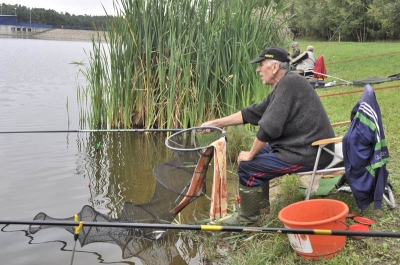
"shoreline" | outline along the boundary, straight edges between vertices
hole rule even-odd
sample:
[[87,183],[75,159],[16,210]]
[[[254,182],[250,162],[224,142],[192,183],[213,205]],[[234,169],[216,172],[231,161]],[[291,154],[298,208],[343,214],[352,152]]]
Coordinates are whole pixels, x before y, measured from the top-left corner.
[[95,31],[89,30],[82,30],[62,29],[50,29],[50,30],[32,35],[32,38],[39,39],[57,40],[76,41],[92,41],[93,38],[97,41],[102,39],[103,37],[104,31],[100,31],[99,34]]

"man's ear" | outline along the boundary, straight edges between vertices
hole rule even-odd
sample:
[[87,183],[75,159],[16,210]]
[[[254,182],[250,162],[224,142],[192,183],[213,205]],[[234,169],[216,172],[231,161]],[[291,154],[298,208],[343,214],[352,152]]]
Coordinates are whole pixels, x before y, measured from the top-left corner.
[[274,64],[273,74],[276,74],[277,73],[279,69],[279,64],[276,71],[274,69],[275,69],[275,65],[277,65],[275,62]]

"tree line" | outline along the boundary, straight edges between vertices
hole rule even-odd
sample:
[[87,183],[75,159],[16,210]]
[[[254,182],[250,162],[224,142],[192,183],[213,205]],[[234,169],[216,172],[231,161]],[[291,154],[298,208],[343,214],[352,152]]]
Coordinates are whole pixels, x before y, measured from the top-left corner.
[[55,28],[84,29],[94,29],[95,27],[98,29],[105,29],[110,17],[105,16],[74,15],[67,12],[63,13],[59,13],[54,10],[41,8],[32,8],[31,11],[28,7],[19,5],[8,5],[3,3],[1,9],[2,15],[17,15],[17,22],[26,23],[51,25]]
[[332,37],[345,41],[362,41],[385,40],[396,40],[400,39],[400,15],[400,1],[386,0],[311,0],[303,1],[289,0],[291,4],[290,12],[293,17],[291,21],[291,27],[297,29],[299,33],[304,36],[329,39]]
[[[290,21],[290,27],[295,29],[303,36],[315,38],[330,39],[333,37],[342,41],[396,40],[400,39],[400,1],[386,0],[308,0],[308,2],[292,0],[259,0],[259,5],[263,5],[267,6],[270,2],[290,4],[289,13],[292,17]],[[104,16],[74,15],[67,12],[63,13],[59,13],[54,10],[41,8],[32,8],[31,10],[25,6],[17,5],[9,5],[2,3],[2,15],[12,15],[17,14],[17,21],[26,23],[45,24],[51,25],[55,27],[93,29],[94,25],[100,29],[105,29],[110,17]]]

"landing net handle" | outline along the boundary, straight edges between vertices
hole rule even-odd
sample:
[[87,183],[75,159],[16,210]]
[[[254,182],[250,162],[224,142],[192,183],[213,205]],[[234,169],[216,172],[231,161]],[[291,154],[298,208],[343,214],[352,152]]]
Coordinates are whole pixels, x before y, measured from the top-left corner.
[[195,127],[187,129],[182,130],[169,136],[165,141],[165,145],[169,148],[176,151],[196,151],[205,149],[209,147],[214,142],[222,137],[226,137],[226,132],[220,128],[211,126],[209,127]]

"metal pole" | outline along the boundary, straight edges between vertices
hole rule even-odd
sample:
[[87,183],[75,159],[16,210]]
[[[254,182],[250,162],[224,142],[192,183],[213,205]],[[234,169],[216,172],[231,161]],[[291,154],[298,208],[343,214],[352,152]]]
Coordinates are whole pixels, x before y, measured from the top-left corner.
[[100,129],[98,130],[47,130],[39,131],[41,130],[35,131],[0,131],[0,134],[8,134],[39,133],[77,133],[98,132],[178,132],[184,129],[112,129],[108,130],[104,129]]
[[30,8],[30,25],[31,23],[31,9],[33,8]]
[[312,174],[309,185],[307,189],[307,194],[305,198],[305,200],[309,200],[311,193],[312,187],[314,180],[315,176],[318,166],[318,164],[320,156],[323,146],[319,146],[317,153],[316,161],[313,169]]
[[[86,222],[82,221],[78,224],[83,227],[109,227],[143,229],[164,229],[187,230],[203,231],[222,232],[222,231],[229,232],[258,233],[268,233],[293,234],[306,234],[331,236],[355,236],[378,237],[383,237],[400,238],[400,233],[396,232],[376,232],[372,231],[364,232],[360,231],[338,230],[314,229],[302,229],[280,228],[256,227],[234,226],[204,225],[183,225],[165,224],[143,223],[129,223],[107,222]],[[0,220],[0,224],[9,225],[35,225],[40,226],[44,225],[63,226],[77,226],[78,222],[68,221],[46,221],[34,220],[30,221],[12,220]]]

